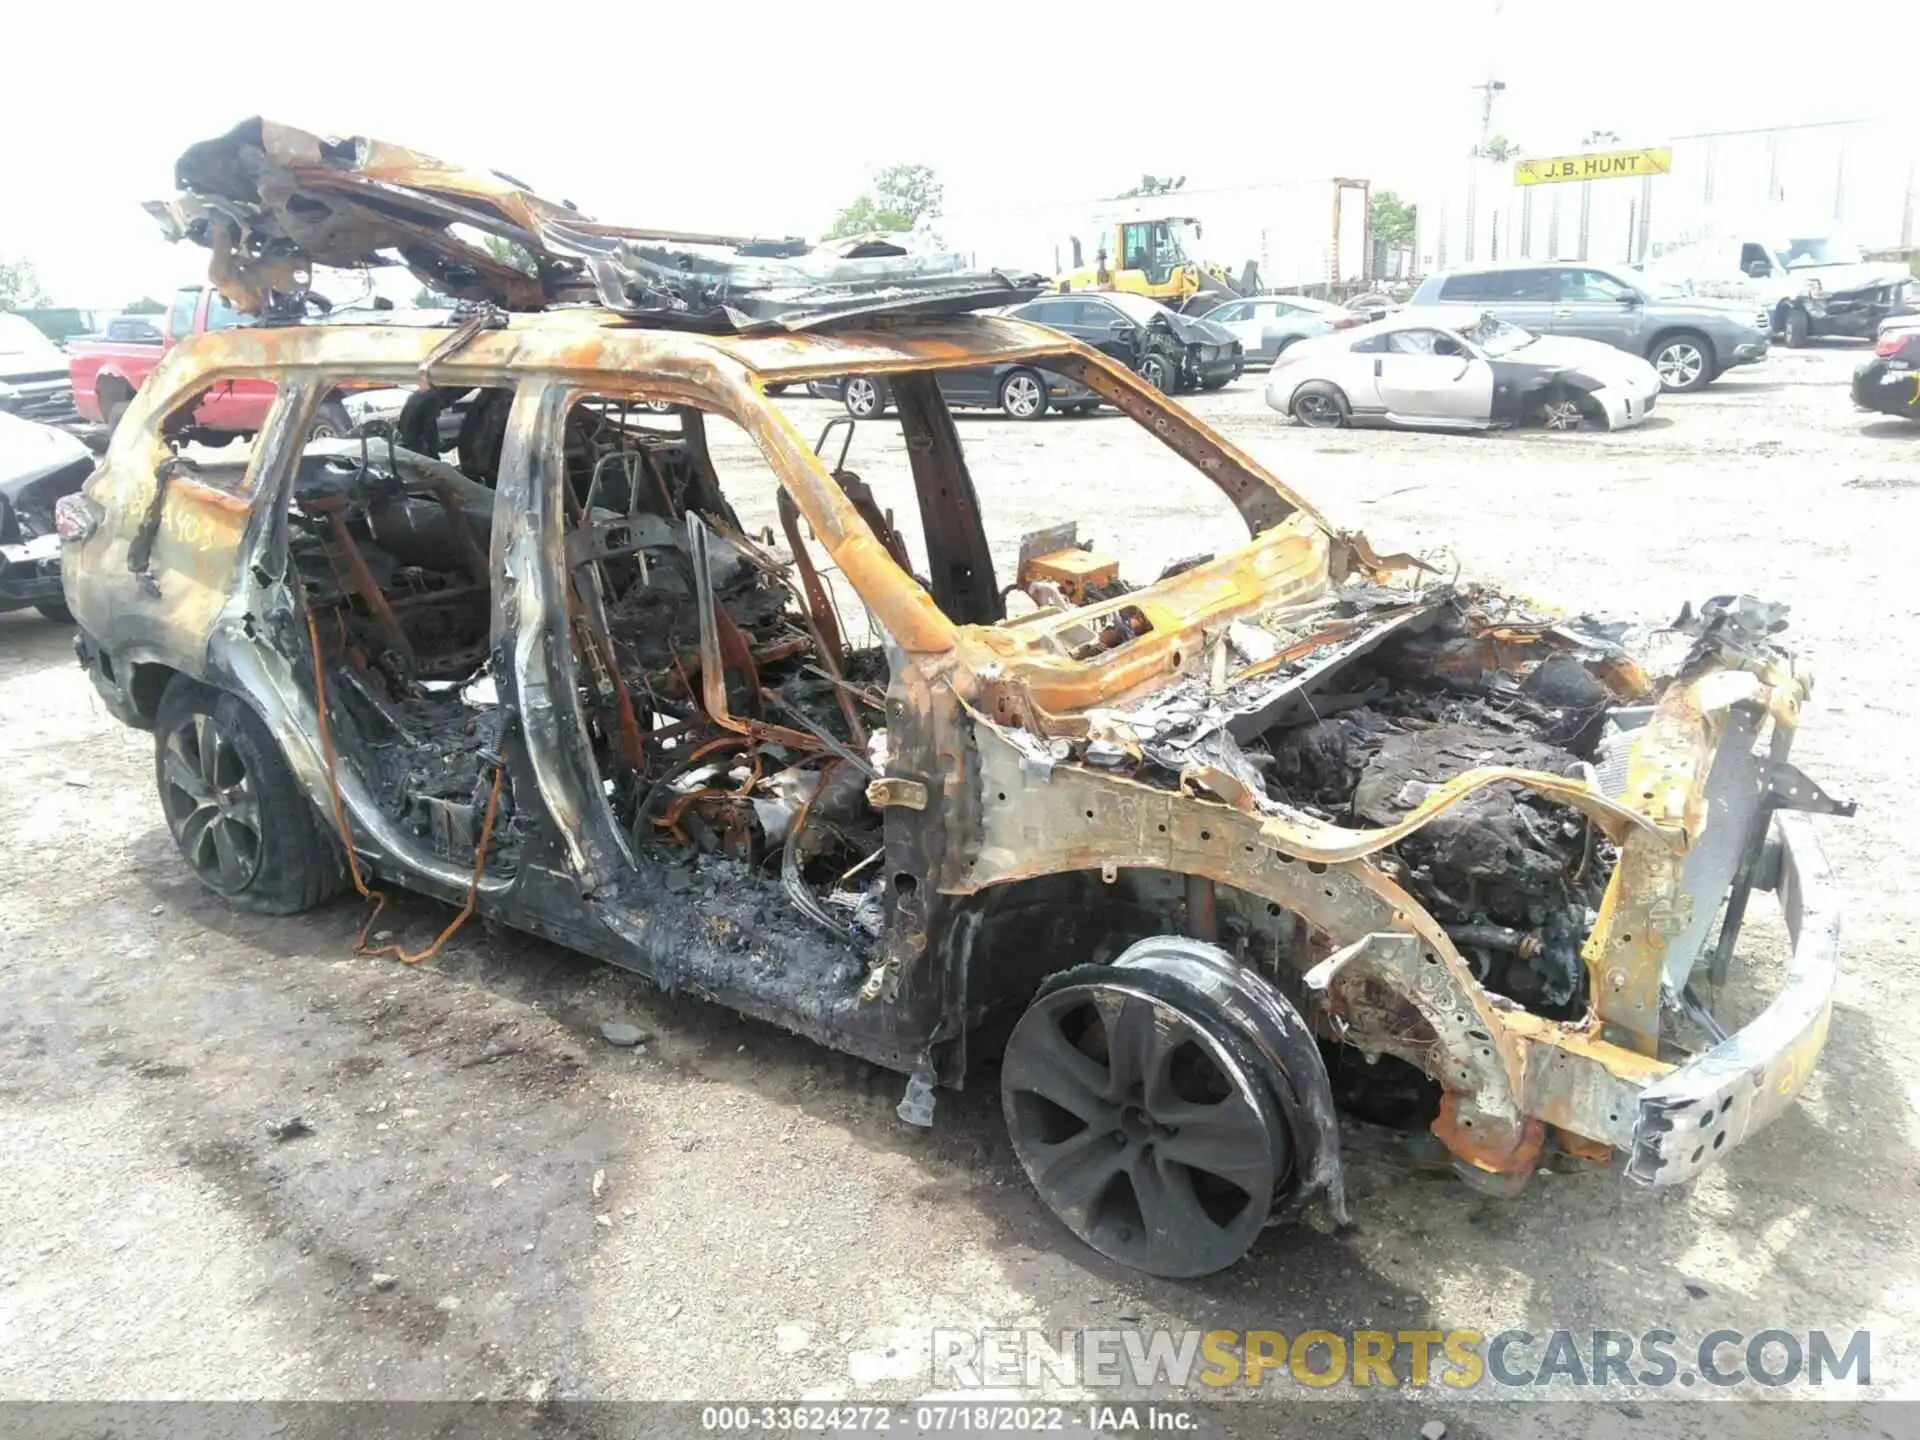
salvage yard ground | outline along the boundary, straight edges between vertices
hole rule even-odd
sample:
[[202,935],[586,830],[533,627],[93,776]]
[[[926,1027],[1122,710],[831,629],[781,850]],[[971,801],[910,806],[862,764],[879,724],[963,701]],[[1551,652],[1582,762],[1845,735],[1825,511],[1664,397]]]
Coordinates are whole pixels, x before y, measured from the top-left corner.
[[[1497,1201],[1405,1164],[1393,1133],[1353,1127],[1346,1146],[1355,1229],[1274,1231],[1243,1265],[1197,1283],[1160,1282],[1101,1260],[1047,1216],[1008,1149],[992,1075],[941,1101],[932,1134],[895,1119],[900,1079],[516,934],[469,929],[424,970],[351,957],[357,900],[284,921],[235,914],[200,890],[171,847],[154,794],[150,738],[118,727],[93,695],[61,629],[26,612],[0,620],[0,1397],[905,1397],[928,1390],[931,1330],[973,1326],[1408,1329],[1870,1329],[1877,1388],[1920,1365],[1920,988],[1912,937],[1920,836],[1910,766],[1920,722],[1920,600],[1912,583],[1920,427],[1852,411],[1845,384],[1862,351],[1838,346],[1777,354],[1621,434],[1464,436],[1302,431],[1264,407],[1258,375],[1192,405],[1331,515],[1390,549],[1451,546],[1464,571],[1550,602],[1658,624],[1699,599],[1744,589],[1792,605],[1791,642],[1820,675],[1796,760],[1861,815],[1821,826],[1847,900],[1842,979],[1827,1054],[1799,1106],[1690,1189],[1635,1191],[1613,1176],[1541,1175],[1520,1199]],[[1072,514],[1103,549],[1190,552],[1183,511],[1117,419],[959,419],[997,546]],[[443,908],[400,899],[381,922],[416,947],[446,922]],[[1743,942],[1761,986],[1777,973],[1781,929],[1764,922]],[[873,479],[898,431],[862,426],[849,463]],[[790,396],[787,409],[810,439],[839,407]],[[616,1050],[599,1031],[611,1019],[644,1027],[644,1046]],[[1407,1404],[1409,1436],[1439,1396]]]

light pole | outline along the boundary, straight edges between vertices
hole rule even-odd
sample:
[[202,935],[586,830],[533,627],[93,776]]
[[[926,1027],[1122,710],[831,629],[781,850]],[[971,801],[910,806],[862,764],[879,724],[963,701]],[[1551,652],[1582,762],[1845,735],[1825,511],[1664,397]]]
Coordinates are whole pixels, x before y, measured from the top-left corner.
[[1472,152],[1467,189],[1464,258],[1468,263],[1474,260],[1477,223],[1477,194],[1480,166],[1487,156],[1491,130],[1491,115],[1495,97],[1507,87],[1490,74],[1486,82],[1474,88],[1482,93],[1481,123],[1479,139]]

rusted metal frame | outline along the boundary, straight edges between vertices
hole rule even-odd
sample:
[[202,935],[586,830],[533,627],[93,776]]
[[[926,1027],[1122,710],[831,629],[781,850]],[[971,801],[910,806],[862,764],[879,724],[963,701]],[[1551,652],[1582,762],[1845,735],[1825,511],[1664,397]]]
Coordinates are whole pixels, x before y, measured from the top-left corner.
[[1139,868],[1207,878],[1260,897],[1303,919],[1336,944],[1378,933],[1412,937],[1403,954],[1357,958],[1334,977],[1327,992],[1329,1009],[1338,1014],[1344,988],[1369,977],[1385,985],[1424,1020],[1432,1040],[1367,1032],[1342,1035],[1348,1043],[1409,1059],[1458,1097],[1453,1115],[1475,1123],[1455,1129],[1459,1157],[1481,1171],[1522,1165],[1534,1125],[1522,1111],[1523,1057],[1518,1045],[1438,922],[1392,880],[1363,860],[1329,864],[1297,860],[1280,849],[1245,815],[1120,777],[1039,759],[987,721],[974,720],[981,802],[977,832],[962,837],[963,864],[947,872],[943,891],[969,895],[995,884],[1069,871]]
[[[1685,853],[1637,829],[1615,838],[1621,849],[1594,926],[1582,948],[1594,1007],[1605,1039],[1647,1055],[1657,1055],[1661,1025],[1663,965],[1669,938],[1684,926],[1692,902],[1683,887]],[[1710,769],[1715,731],[1702,709],[1699,682],[1671,684],[1656,704],[1654,714],[1635,741],[1629,761],[1623,804],[1653,825],[1678,829],[1696,823],[1695,798]]]
[[1048,362],[1048,368],[1083,385],[1133,419],[1214,483],[1236,507],[1252,534],[1258,534],[1298,511],[1316,514],[1307,503],[1216,432],[1110,359],[1077,349]]
[[865,481],[851,471],[836,469],[830,473],[902,572],[912,574],[911,562],[903,539],[893,525],[889,515],[882,512],[872,491]]
[[511,689],[519,704],[527,759],[541,803],[553,821],[552,834],[583,895],[590,896],[634,865],[626,837],[614,823],[592,747],[574,660],[566,543],[564,440],[567,415],[582,391],[544,375],[526,377],[515,389],[503,444],[493,545],[492,570],[501,580],[496,592],[494,648],[509,655]]
[[346,567],[353,591],[366,603],[394,649],[404,657],[410,666],[416,663],[415,653],[349,528],[346,515],[348,503],[345,497],[334,496],[313,502],[307,507],[325,518],[332,541],[327,547],[330,557],[337,554]]
[[[743,735],[787,745],[807,754],[824,748],[815,736],[762,720],[738,718],[732,715],[726,692],[724,648],[726,627],[733,624],[714,596],[708,564],[708,525],[690,510],[687,523],[700,623],[701,701],[709,719],[723,728]],[[751,668],[751,653],[734,625],[738,651]]]
[[807,621],[815,642],[816,653],[833,680],[835,697],[856,746],[863,747],[867,744],[867,731],[844,681],[843,660],[843,642],[834,613],[804,541],[797,508],[789,493],[783,487],[778,494],[777,509],[805,594]]
[[619,666],[618,652],[611,635],[597,565],[591,563],[573,570],[573,592],[579,604],[585,637],[596,650],[598,663],[606,672],[614,698],[621,751],[636,771],[643,769],[646,762],[646,747],[629,690]]
[[[1753,890],[1757,866],[1770,831],[1775,805],[1768,796],[1758,806],[1741,854],[1729,891],[1720,929],[1708,965],[1708,983],[1716,988],[1724,983],[1730,970],[1734,947],[1744,923],[1745,913]],[[1776,718],[1770,738],[1768,762],[1773,765],[1787,764],[1796,729],[1781,719]]]
[[429,472],[421,476],[449,515],[450,527],[455,537],[454,543],[462,564],[477,583],[483,586],[490,585],[491,581],[487,558],[480,550],[465,522],[464,506],[458,494],[443,476]]
[[1639,1184],[1671,1184],[1686,1180],[1771,1121],[1792,1104],[1812,1072],[1827,1040],[1837,979],[1841,909],[1838,889],[1809,817],[1789,810],[1776,811],[1770,829],[1779,848],[1779,871],[1775,887],[1791,945],[1781,986],[1764,1009],[1734,1034],[1648,1086],[1642,1098],[1626,1177]]
[[952,419],[930,371],[899,376],[892,387],[906,443],[921,515],[934,600],[955,624],[993,624],[1005,616],[976,493]]

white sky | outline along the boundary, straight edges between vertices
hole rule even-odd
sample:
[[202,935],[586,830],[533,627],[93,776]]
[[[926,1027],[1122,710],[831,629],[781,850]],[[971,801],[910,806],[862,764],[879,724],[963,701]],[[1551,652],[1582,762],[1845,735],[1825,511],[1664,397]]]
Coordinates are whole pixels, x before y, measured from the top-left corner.
[[1425,174],[1462,156],[1478,135],[1478,84],[1492,72],[1506,82],[1492,127],[1536,155],[1568,150],[1595,127],[1643,144],[1691,131],[1862,117],[1879,111],[1873,65],[1808,64],[1783,75],[1779,12],[1717,0],[1650,6],[1569,6],[1559,0],[1375,0],[1361,8],[1217,2],[1180,11],[1057,5],[988,13],[887,3],[848,11],[803,0],[728,0],[706,7],[413,3],[344,7],[24,0],[6,18],[8,140],[0,154],[0,255],[33,259],[57,303],[107,308],[204,277],[204,251],[166,245],[138,202],[172,195],[172,160],[186,146],[258,113],[325,134],[366,134],[513,175],[602,219],[727,232],[816,235],[882,164],[925,161],[942,176],[948,212],[1110,195],[1146,174],[1186,174],[1190,186],[1343,175],[1417,191]]

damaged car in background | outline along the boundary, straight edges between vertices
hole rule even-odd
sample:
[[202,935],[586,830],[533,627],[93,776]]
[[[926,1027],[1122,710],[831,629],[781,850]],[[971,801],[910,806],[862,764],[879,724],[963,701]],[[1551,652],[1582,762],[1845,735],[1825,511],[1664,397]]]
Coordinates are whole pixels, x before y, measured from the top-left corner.
[[[1552,1155],[1660,1186],[1692,1178],[1790,1106],[1823,1048],[1838,960],[1835,895],[1807,812],[1845,812],[1788,759],[1811,675],[1782,643],[1783,610],[1742,596],[1716,599],[1634,644],[1618,625],[1553,615],[1331,527],[1302,496],[1122,365],[1053,329],[977,310],[1021,295],[995,274],[764,286],[723,254],[660,259],[653,240],[535,198],[514,182],[366,139],[325,140],[255,120],[182,159],[183,201],[234,303],[271,312],[306,264],[399,261],[479,303],[441,328],[266,324],[197,337],[170,352],[134,401],[101,469],[61,511],[65,576],[82,662],[117,715],[153,732],[159,802],[186,863],[234,904],[285,914],[342,891],[401,885],[575,948],[904,1073],[901,1116],[918,1124],[993,1057],[1012,1146],[1046,1205],[1087,1244],[1126,1264],[1173,1277],[1220,1270],[1310,1203],[1345,1219],[1339,1095],[1376,1085],[1403,1097],[1470,1184],[1510,1194]],[[996,546],[939,374],[1006,364],[1042,366],[1120,410],[1150,452],[1210,496],[1239,537],[1172,563],[1107,553],[1079,534],[1088,521],[1152,542],[1063,473],[1059,523]],[[903,433],[908,507],[890,511],[854,468],[862,423],[830,463],[795,431],[766,391],[844,374],[885,380]],[[310,438],[313,412],[343,384],[411,385],[482,414],[463,446]],[[207,386],[239,375],[276,387],[251,458],[201,464],[173,443]],[[1754,894],[1776,896],[1793,946],[1776,993],[1736,1025],[1717,1004]],[[500,269],[460,226],[525,246],[532,266]],[[728,456],[747,451],[772,479],[758,499]]]
[[1531,425],[1561,431],[1584,428],[1618,430],[1642,423],[1653,411],[1661,390],[1661,378],[1648,361],[1601,343],[1560,335],[1540,336],[1490,315],[1459,308],[1407,309],[1367,325],[1297,344],[1276,358],[1266,389],[1267,405],[1314,429],[1374,425],[1416,428],[1485,430]]
[[63,622],[71,619],[63,599],[60,538],[57,532],[56,510],[62,498],[75,496],[94,467],[95,457],[79,439],[60,428],[0,412],[0,612],[32,608],[48,619]]

